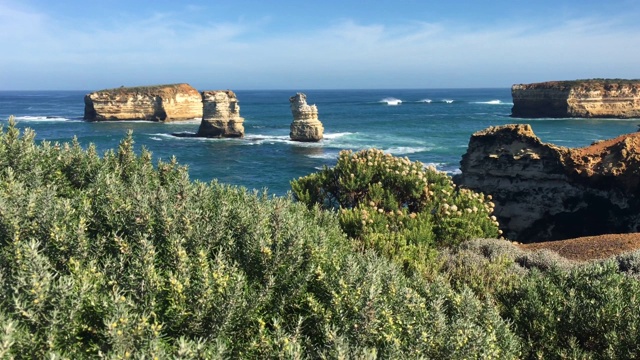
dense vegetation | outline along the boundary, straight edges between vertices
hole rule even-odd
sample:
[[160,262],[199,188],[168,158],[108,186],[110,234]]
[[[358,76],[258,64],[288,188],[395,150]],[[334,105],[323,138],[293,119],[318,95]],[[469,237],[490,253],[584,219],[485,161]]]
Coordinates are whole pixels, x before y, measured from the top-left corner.
[[[640,255],[630,254],[601,263],[578,265],[548,253],[525,253],[504,240],[468,240],[475,236],[497,236],[488,198],[455,189],[445,175],[425,172],[402,159],[409,173],[375,181],[397,188],[378,187],[360,201],[335,204],[342,190],[322,199],[307,187],[306,196],[324,206],[342,207],[342,211],[329,211],[313,205],[224,185],[189,181],[187,170],[174,161],[153,163],[150,153],[142,148],[136,155],[131,134],[122,140],[117,150],[98,155],[93,146],[83,149],[76,140],[69,144],[34,143],[34,133],[28,130],[21,134],[12,122],[0,133],[0,358],[343,358],[639,358],[640,289],[635,275],[640,268]],[[400,196],[402,187],[412,189],[419,172],[427,178],[405,197]],[[363,210],[371,211],[381,215],[362,223]],[[399,160],[370,151],[387,165]],[[353,168],[354,179],[359,179],[362,168]],[[466,221],[475,213],[478,223]],[[402,184],[403,175],[412,181]]]
[[495,237],[500,233],[496,217],[491,215],[494,204],[482,194],[463,189],[457,189],[450,177],[432,167],[425,168],[421,162],[410,162],[408,158],[398,158],[374,149],[354,153],[350,151],[341,151],[336,167],[330,168],[326,167],[320,172],[292,181],[291,185],[295,198],[311,207],[318,205],[327,210],[337,209],[341,227],[348,236],[362,243],[364,247],[376,249],[383,254],[396,260],[406,268],[425,271],[422,263],[433,258],[436,246],[455,246],[468,239]]

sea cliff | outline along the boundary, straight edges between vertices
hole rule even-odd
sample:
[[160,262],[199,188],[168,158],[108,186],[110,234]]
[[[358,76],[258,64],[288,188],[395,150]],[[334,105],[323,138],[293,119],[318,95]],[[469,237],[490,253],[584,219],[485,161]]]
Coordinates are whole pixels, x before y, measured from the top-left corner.
[[292,141],[311,142],[317,142],[323,139],[323,135],[324,129],[322,124],[318,118],[318,110],[316,105],[308,105],[306,101],[306,95],[302,93],[298,93],[289,99],[293,117],[293,121],[290,126],[290,137]]
[[202,117],[203,108],[201,94],[194,88],[185,83],[176,84],[152,86],[126,87],[101,90],[87,94],[84,99],[85,104],[84,119],[90,121],[117,120],[146,120],[167,122],[193,119]]
[[244,137],[244,125],[243,127],[244,118],[240,117],[240,107],[235,93],[230,90],[212,90],[212,91],[202,91],[203,113],[202,120],[196,136],[201,137]]
[[640,80],[598,79],[590,80],[556,81],[526,84],[516,84],[512,86],[512,95],[513,101],[512,116],[527,118],[550,117],[557,118],[569,117],[590,118],[631,118],[640,117]]
[[525,243],[611,233],[640,232],[640,133],[633,133],[597,143],[584,148],[568,148],[542,142],[533,132],[529,125],[506,125],[486,129],[473,134],[469,142],[469,147],[461,162],[461,174],[455,180],[461,186],[492,195],[495,203],[495,213],[507,238]]

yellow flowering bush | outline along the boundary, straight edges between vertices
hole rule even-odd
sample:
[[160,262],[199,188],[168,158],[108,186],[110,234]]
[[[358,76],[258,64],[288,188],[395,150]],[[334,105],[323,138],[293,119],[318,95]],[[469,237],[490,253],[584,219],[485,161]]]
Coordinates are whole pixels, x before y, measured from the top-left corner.
[[498,237],[500,233],[496,219],[492,214],[494,206],[490,197],[467,189],[458,189],[449,176],[417,161],[412,162],[407,158],[398,158],[374,148],[357,152],[341,151],[336,166],[331,168],[325,167],[322,171],[291,181],[292,190],[295,198],[311,207],[317,204],[326,209],[334,209],[338,211],[341,226],[347,235],[394,258],[409,266],[415,266],[416,255],[424,256],[435,246],[455,245],[468,239],[484,237]]

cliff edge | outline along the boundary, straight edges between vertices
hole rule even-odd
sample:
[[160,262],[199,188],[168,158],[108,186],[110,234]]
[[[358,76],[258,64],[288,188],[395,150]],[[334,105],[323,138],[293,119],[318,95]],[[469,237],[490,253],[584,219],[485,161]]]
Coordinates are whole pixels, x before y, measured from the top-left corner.
[[87,94],[84,99],[85,104],[84,119],[90,121],[117,120],[140,120],[163,121],[167,122],[193,119],[202,117],[202,99],[200,93],[194,88],[185,83],[167,85],[132,87],[123,87],[98,91]]
[[456,176],[456,182],[461,186],[492,195],[495,203],[495,213],[507,238],[526,243],[613,233],[640,232],[640,133],[627,134],[582,148],[567,148],[541,142],[529,125],[506,125],[487,129],[474,133],[471,137],[468,149],[461,162],[461,175]]
[[590,80],[558,81],[513,85],[511,90],[513,100],[512,117],[533,118],[547,117],[558,118],[570,117],[587,118],[633,118],[640,117],[640,80],[600,79]]

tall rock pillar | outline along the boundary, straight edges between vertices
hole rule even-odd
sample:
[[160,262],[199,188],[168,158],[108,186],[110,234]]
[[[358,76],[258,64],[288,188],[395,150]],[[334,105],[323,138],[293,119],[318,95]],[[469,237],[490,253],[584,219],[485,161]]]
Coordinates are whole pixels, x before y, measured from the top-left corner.
[[322,124],[318,119],[318,111],[316,105],[308,105],[306,102],[306,95],[302,93],[298,93],[289,99],[292,113],[294,119],[290,127],[290,138],[295,141],[310,142],[315,142],[320,141],[323,137],[323,133],[324,129]]
[[201,137],[244,137],[243,119],[239,114],[240,108],[235,93],[230,90],[215,90],[211,91],[202,91],[203,113],[202,120],[196,136]]

